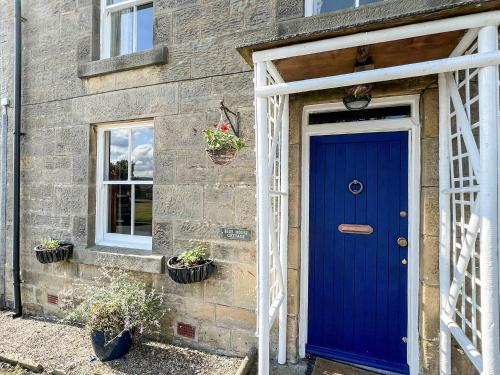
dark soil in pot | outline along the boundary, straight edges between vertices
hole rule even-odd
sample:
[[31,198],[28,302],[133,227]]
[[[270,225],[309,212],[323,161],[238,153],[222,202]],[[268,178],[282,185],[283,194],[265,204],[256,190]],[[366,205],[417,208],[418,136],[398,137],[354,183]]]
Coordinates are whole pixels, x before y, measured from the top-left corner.
[[39,246],[35,247],[35,252],[37,260],[41,263],[52,263],[61,261],[65,261],[72,257],[73,249],[73,244],[66,242],[62,242],[58,248],[49,250],[44,249]]
[[206,260],[206,262],[202,264],[187,268],[183,267],[178,264],[178,257],[173,257],[168,260],[167,265],[168,272],[170,277],[176,282],[182,284],[188,284],[193,283],[200,282],[208,278],[216,269],[216,267],[212,260]]
[[96,356],[102,361],[109,361],[122,358],[128,353],[133,344],[131,335],[129,331],[125,330],[120,334],[116,336],[102,331],[91,331],[91,341]]

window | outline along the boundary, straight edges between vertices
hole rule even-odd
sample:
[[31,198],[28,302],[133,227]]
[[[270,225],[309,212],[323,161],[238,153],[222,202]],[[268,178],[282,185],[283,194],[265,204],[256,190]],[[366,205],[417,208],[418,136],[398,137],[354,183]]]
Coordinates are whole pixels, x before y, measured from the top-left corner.
[[106,58],[123,55],[150,49],[153,47],[153,4],[151,0],[101,0],[101,57]]
[[150,250],[152,245],[153,164],[154,129],[151,123],[140,123],[107,125],[98,127],[97,136],[97,198],[96,221],[96,244],[110,246],[115,246]]
[[305,9],[305,15],[308,16],[315,15],[332,12],[347,8],[355,8],[371,3],[382,1],[383,0],[306,0]]

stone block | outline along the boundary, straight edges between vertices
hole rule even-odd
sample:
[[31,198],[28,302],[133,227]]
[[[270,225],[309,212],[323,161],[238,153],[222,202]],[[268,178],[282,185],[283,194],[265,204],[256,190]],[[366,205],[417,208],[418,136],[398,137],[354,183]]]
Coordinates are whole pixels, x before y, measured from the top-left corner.
[[257,347],[257,338],[253,331],[249,331],[237,329],[231,329],[231,350],[241,355],[246,355],[248,351],[251,347]]
[[300,290],[299,275],[299,271],[290,269],[288,271],[288,315],[298,315],[299,311],[299,302]]
[[300,227],[300,187],[290,186],[289,189],[289,227]]
[[422,248],[420,258],[420,278],[423,283],[427,285],[439,286],[439,238],[437,237],[425,235],[422,239],[421,248]]
[[[163,151],[155,151],[154,160],[155,164],[154,173],[154,183],[157,185],[167,185],[175,183],[175,174],[176,170],[175,165],[175,152],[171,151]],[[157,138],[156,142],[161,142]]]
[[256,273],[255,266],[248,265],[236,264],[233,273],[233,284],[234,306],[249,309],[254,309],[256,304]]
[[168,257],[173,255],[173,227],[171,222],[160,222],[155,219],[153,222],[153,254],[160,254],[164,255]]
[[234,286],[229,282],[223,282],[212,278],[204,281],[204,301],[207,302],[217,304],[232,305],[234,300],[233,296],[233,292]]
[[183,219],[201,219],[203,215],[202,196],[203,192],[201,187],[197,186],[162,185],[154,185],[154,201],[153,216],[158,220]]
[[214,223],[230,223],[234,222],[234,189],[226,186],[208,186],[204,188],[204,219]]
[[220,305],[216,305],[216,322],[218,326],[222,326],[231,328],[242,329],[254,330],[256,327],[256,316],[255,311],[239,308],[228,306]]
[[300,234],[300,228],[293,227],[289,227],[288,240],[288,268],[298,270],[300,266],[300,255],[301,251]]
[[195,149],[201,153],[204,148],[204,143],[203,132],[206,127],[205,115],[199,113],[187,114],[172,116],[163,116],[155,119],[155,134],[157,151],[186,150],[190,150]]
[[54,214],[59,215],[63,214],[68,215],[85,215],[88,206],[87,199],[87,188],[84,186],[56,186],[55,189]]
[[212,350],[215,349],[227,349],[228,344],[230,341],[230,330],[226,328],[216,326],[210,323],[204,322],[197,327],[198,331],[198,341],[209,346]]
[[439,342],[433,341],[421,340],[421,354],[420,358],[421,366],[420,373],[424,375],[432,375],[439,374]]
[[220,236],[221,230],[220,226],[205,222],[187,221],[182,222],[178,222],[174,224],[174,237],[176,240],[197,241],[203,241],[220,240]]
[[256,188],[252,186],[253,187],[243,187],[235,189],[235,222],[238,224],[254,226],[256,221]]
[[439,135],[439,97],[437,89],[429,89],[424,93],[423,98],[423,113],[422,136],[423,139],[430,138],[437,138]]
[[421,140],[422,154],[422,187],[428,187],[430,186],[435,187],[439,185],[439,146],[437,138],[429,138]]
[[217,178],[217,169],[213,163],[208,160],[205,150],[200,148],[195,150],[182,150],[176,151],[176,182],[179,184],[197,184],[204,185],[212,182],[216,182]]
[[421,190],[421,194],[422,220],[422,233],[425,235],[435,236],[439,236],[439,194],[437,188],[428,187]]
[[440,303],[439,286],[428,286],[424,284],[421,287],[421,309],[420,318],[421,320],[420,325],[421,329],[420,329],[422,338],[426,340],[439,340],[439,326],[440,324],[439,319]]

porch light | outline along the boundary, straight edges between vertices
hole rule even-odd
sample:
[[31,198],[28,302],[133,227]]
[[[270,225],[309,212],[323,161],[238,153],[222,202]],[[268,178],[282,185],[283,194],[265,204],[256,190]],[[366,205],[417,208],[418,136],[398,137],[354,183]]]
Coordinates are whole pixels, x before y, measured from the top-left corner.
[[354,95],[349,95],[343,98],[343,102],[345,106],[348,110],[361,110],[367,108],[372,98],[370,94],[365,95],[361,96],[358,97]]
[[[348,110],[361,110],[367,108],[372,98],[371,94],[372,86],[371,84],[361,84],[359,85],[353,86],[346,88],[346,95],[343,99],[343,103]],[[361,46],[357,48],[356,63],[354,68],[354,72],[360,72],[374,69],[373,61],[369,55],[369,50],[368,46]]]

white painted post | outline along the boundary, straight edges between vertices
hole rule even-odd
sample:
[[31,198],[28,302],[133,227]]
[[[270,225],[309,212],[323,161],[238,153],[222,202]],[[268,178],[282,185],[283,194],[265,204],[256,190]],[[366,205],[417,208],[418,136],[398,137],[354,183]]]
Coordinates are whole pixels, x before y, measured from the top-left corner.
[[450,195],[444,192],[451,187],[450,178],[449,134],[450,134],[449,124],[450,102],[449,90],[444,73],[439,75],[439,185],[440,193],[439,197],[440,219],[439,275],[440,277],[440,375],[451,375],[451,335],[447,326],[441,317],[446,313],[446,308],[448,301],[448,296],[450,285],[450,272],[451,220],[451,214]]
[[[257,216],[258,220],[257,224],[258,236],[258,278],[259,282],[258,295],[258,375],[267,375],[269,372],[269,335],[270,331],[269,322],[269,306],[270,302],[269,283],[269,234],[270,184],[268,168],[268,149],[269,145],[268,134],[268,113],[267,104],[268,98],[256,98],[256,127],[257,149]],[[256,84],[256,88],[262,87],[266,85],[266,63],[257,63],[255,66]]]
[[284,100],[284,105],[281,124],[282,125],[281,136],[280,166],[281,184],[281,208],[280,257],[283,273],[283,293],[284,297],[279,310],[279,337],[278,360],[278,364],[285,364],[287,355],[286,353],[287,345],[287,301],[288,295],[287,291],[288,257],[288,217],[289,171],[288,163],[289,151],[289,96],[287,95],[280,100]]
[[[481,306],[481,323],[482,339],[483,375],[498,375],[500,371],[499,328],[498,262],[497,244],[498,216],[497,194],[498,184],[498,166],[494,161],[498,160],[497,128],[498,124],[498,66],[487,66],[479,69],[479,110],[481,127],[480,146],[481,177],[480,182],[480,210],[481,218],[480,241]],[[480,29],[478,36],[478,53],[494,52],[498,50],[498,29],[494,26],[487,26]]]

